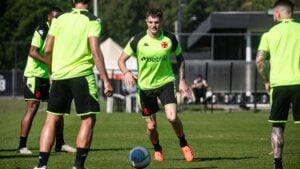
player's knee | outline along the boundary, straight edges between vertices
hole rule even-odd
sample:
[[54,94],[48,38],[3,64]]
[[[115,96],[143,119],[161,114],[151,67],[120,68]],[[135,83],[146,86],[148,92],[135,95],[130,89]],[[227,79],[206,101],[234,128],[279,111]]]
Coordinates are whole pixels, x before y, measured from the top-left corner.
[[36,101],[31,101],[29,102],[28,103],[28,108],[30,112],[36,112],[39,107],[39,105],[40,103]]
[[176,122],[177,118],[176,113],[169,113],[171,114],[167,115],[167,120],[171,123],[172,123]]
[[149,122],[147,122],[147,130],[151,131],[156,130],[156,123],[153,121]]
[[93,128],[96,122],[96,117],[93,113],[92,115],[88,115],[84,116],[81,117],[81,122],[82,120],[81,125],[89,126],[87,127]]

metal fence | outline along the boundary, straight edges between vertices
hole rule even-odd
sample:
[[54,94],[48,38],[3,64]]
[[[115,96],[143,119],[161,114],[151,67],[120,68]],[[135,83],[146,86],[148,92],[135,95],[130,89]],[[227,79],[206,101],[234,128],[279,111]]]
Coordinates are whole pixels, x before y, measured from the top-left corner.
[[[216,33],[180,34],[180,38],[186,60],[186,79],[189,86],[198,73],[203,75],[207,81],[209,86],[208,93],[210,93],[210,101],[217,104],[240,104],[241,102],[254,103],[268,103],[268,97],[264,90],[264,85],[262,79],[257,74],[254,60],[261,33],[227,33]],[[13,97],[18,97],[23,95],[23,73],[21,69],[24,69],[27,59],[29,44],[24,42],[0,42],[0,66],[5,67],[12,67],[15,69],[9,70],[0,70],[0,96]],[[123,88],[121,80],[112,80],[113,85],[117,93],[123,93]],[[195,37],[197,37],[195,43],[191,43],[191,40]],[[110,70],[116,74],[119,70]]]
[[[256,67],[254,62],[238,61],[212,61],[190,60],[186,60],[186,80],[189,86],[191,85],[194,79],[198,74],[202,74],[206,80],[209,86],[208,93],[210,93],[210,97],[214,97],[214,99],[211,98],[211,102],[218,104],[239,104],[244,101],[248,103],[268,103],[268,97],[265,92],[262,78],[257,74]],[[13,70],[0,70],[0,96],[13,97],[18,97],[23,96],[23,90],[24,86],[23,81],[23,71],[19,70],[11,69]],[[113,85],[116,93],[124,94],[121,80],[112,80]],[[119,71],[114,71],[109,71],[119,73]]]

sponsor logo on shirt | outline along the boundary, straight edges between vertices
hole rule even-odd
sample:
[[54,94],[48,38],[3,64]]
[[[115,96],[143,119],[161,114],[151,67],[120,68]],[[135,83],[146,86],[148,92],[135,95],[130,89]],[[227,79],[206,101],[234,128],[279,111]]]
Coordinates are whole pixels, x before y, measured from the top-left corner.
[[141,61],[150,62],[160,62],[167,61],[167,56],[161,56],[163,57],[159,56],[157,57],[141,57]]

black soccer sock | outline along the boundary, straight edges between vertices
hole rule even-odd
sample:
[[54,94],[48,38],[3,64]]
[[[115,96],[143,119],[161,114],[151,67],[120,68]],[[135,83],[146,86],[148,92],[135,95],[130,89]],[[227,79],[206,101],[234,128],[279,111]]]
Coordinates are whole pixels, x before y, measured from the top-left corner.
[[153,144],[154,150],[157,151],[162,151],[162,148],[160,144],[159,143],[157,144]]
[[79,148],[77,147],[76,157],[74,167],[75,165],[76,169],[84,169],[84,164],[88,154],[89,150],[88,148]]
[[65,144],[63,136],[63,134],[56,134],[56,141],[55,150],[57,151],[61,149],[61,146]]
[[45,166],[47,166],[48,158],[49,160],[50,153],[44,152],[39,152],[39,159],[38,168]]
[[184,135],[180,137],[178,136],[180,142],[180,146],[183,147],[188,145],[186,139],[185,140],[185,135]]
[[282,158],[274,158],[274,168],[277,169],[282,169],[283,168],[282,163]]
[[20,149],[24,147],[26,147],[27,139],[27,137],[22,137],[20,136],[19,146],[18,149]]

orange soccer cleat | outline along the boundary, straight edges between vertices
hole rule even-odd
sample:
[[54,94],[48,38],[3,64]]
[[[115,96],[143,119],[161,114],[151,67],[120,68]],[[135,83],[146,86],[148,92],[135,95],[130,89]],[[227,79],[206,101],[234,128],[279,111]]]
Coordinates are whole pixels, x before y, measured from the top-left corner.
[[155,151],[154,154],[154,159],[157,161],[163,161],[164,159],[162,152],[163,151]]
[[191,149],[187,144],[186,146],[182,147],[181,148],[186,161],[189,162],[193,161],[194,157],[193,153]]

